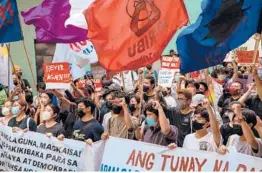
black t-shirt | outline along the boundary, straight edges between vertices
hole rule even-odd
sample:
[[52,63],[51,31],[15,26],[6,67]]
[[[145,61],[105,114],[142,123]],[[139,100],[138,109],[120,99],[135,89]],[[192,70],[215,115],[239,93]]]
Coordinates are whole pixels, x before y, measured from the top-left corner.
[[227,123],[223,124],[220,128],[220,132],[223,138],[223,145],[226,145],[229,137],[234,134],[233,128],[229,126],[229,123]]
[[60,123],[57,123],[51,127],[48,128],[44,125],[46,124],[42,124],[37,128],[37,132],[40,133],[44,134],[48,133],[52,133],[54,137],[57,137],[62,134],[65,136],[66,136],[66,135],[65,131],[63,127]]
[[177,127],[178,129],[178,136],[177,143],[178,147],[182,147],[184,142],[185,136],[191,133],[191,117],[193,113],[192,111],[187,114],[181,114],[181,111],[176,108],[172,107],[174,108],[170,108],[166,109],[165,113],[167,118],[169,119],[170,123],[170,125],[173,125]]
[[35,132],[37,128],[37,126],[34,120],[31,118],[27,116],[25,118],[18,122],[17,120],[16,122],[16,117],[11,118],[8,123],[8,126],[11,127],[17,127],[23,130],[27,128],[29,128],[29,131],[33,131]]
[[102,125],[95,119],[92,119],[86,122],[81,121],[83,120],[78,120],[76,121],[73,129],[74,129],[73,133],[73,137],[74,139],[83,141],[89,139],[89,138],[93,140],[93,142],[99,141],[101,138],[101,136],[104,131],[104,129]]
[[250,95],[245,102],[246,105],[249,109],[254,111],[260,118],[261,120],[262,118],[262,102],[259,97],[258,95]]

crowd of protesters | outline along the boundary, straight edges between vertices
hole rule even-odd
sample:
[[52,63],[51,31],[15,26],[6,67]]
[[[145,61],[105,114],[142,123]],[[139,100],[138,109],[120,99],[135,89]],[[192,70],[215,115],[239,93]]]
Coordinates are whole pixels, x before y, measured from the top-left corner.
[[[189,74],[183,75],[176,73],[171,88],[162,87],[157,85],[158,73],[150,66],[133,71],[120,73],[111,79],[102,78],[102,90],[97,93],[93,80],[92,72],[85,75],[85,85],[81,89],[78,84],[79,79],[71,82],[71,90],[47,90],[44,82],[38,82],[37,87],[37,95],[33,96],[32,89],[27,80],[23,79],[21,70],[14,72],[13,77],[15,88],[9,95],[2,108],[0,123],[12,128],[13,132],[24,131],[32,131],[56,137],[60,140],[66,138],[83,141],[90,145],[94,142],[101,140],[106,140],[110,136],[145,142],[165,146],[172,150],[178,147],[193,150],[201,150],[223,154],[230,152],[237,152],[262,158],[262,86],[256,66],[250,67],[239,67],[236,61],[221,64],[210,69],[201,70],[199,79],[194,79]],[[247,85],[247,76],[252,77],[251,82]],[[125,79],[123,83],[122,77]]]

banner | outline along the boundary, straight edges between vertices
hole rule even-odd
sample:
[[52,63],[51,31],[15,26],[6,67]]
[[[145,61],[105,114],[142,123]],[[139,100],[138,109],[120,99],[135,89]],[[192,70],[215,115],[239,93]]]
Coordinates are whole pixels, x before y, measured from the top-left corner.
[[161,69],[160,71],[159,69],[158,84],[158,85],[164,87],[169,87],[169,89],[172,85],[174,79],[175,71],[173,70],[165,69]]
[[[258,171],[256,172],[262,171],[262,167],[261,163],[262,159],[249,156],[237,153],[230,153],[225,155],[221,155],[217,153],[213,152],[198,151],[188,150],[182,148],[178,148],[174,150],[170,150],[165,147],[136,141],[110,137],[105,146],[103,159],[100,167],[100,171],[105,172],[118,172],[151,171],[174,171],[187,172],[191,171],[196,172],[207,171],[211,172],[216,171]],[[121,146],[115,150],[116,146]],[[111,159],[113,155],[114,159]]]
[[86,144],[75,140],[71,140],[65,139],[64,141],[60,141],[53,137],[49,138],[45,135],[33,132],[27,132],[23,134],[22,132],[16,133],[12,133],[12,128],[1,125],[0,126],[0,171],[17,171],[21,172],[28,171],[57,171],[61,172],[74,171],[82,171],[83,161],[81,157],[84,150]]
[[[6,44],[2,45],[4,46],[0,46],[0,82],[2,85],[9,86],[9,89],[12,91],[14,88],[13,80],[12,76],[12,72],[11,63],[9,60],[8,55],[8,50]],[[9,67],[9,80],[8,77],[8,65]],[[9,81],[9,85],[8,83]]]
[[60,88],[66,89],[70,89],[70,68],[69,63],[65,62],[61,62],[63,63],[52,63],[44,64],[44,74],[46,86],[47,89],[62,89]]
[[180,61],[179,57],[175,56],[162,56],[161,59],[161,67],[165,69],[172,69],[178,71],[179,71],[180,67]]
[[[236,52],[238,59],[238,65],[240,66],[249,65],[253,64],[253,56],[255,51],[241,51],[240,50],[236,51]],[[257,51],[257,56],[255,60],[255,62],[257,62],[259,57],[259,51]]]

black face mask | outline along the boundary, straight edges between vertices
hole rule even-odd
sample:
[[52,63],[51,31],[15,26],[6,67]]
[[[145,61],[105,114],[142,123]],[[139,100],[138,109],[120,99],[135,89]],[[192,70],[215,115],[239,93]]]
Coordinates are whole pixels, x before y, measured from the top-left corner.
[[241,126],[236,124],[236,126],[234,123],[233,128],[233,133],[238,135],[241,136],[243,135],[242,127]]
[[195,131],[203,129],[204,124],[202,123],[200,123],[195,120],[196,121],[192,121],[192,127],[194,131]]
[[106,107],[110,110],[112,110],[112,103],[107,101],[106,103]]
[[76,111],[79,118],[80,118],[84,117],[85,113],[84,114],[83,109],[78,108]]
[[162,91],[163,96],[166,97],[168,95],[167,92],[168,91]]
[[143,92],[147,92],[150,88],[149,86],[145,86],[144,84],[143,88]]
[[130,104],[129,106],[129,110],[132,112],[134,112],[136,109],[134,104]]
[[112,106],[112,110],[114,114],[120,114],[121,110],[122,112],[122,107],[121,106],[113,105]]
[[151,70],[153,68],[150,66],[145,67],[149,70]]
[[13,83],[16,87],[18,85],[18,81],[14,80]]

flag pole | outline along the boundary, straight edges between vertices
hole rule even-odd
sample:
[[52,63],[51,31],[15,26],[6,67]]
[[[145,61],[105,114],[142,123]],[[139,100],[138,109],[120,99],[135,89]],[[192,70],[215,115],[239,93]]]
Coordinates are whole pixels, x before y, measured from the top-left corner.
[[255,45],[254,50],[252,63],[255,64],[256,64],[256,59],[259,46],[259,44],[261,40],[261,36],[262,34],[260,34],[256,33],[254,38],[255,40]]
[[125,86],[124,73],[122,72],[120,73],[121,75],[123,85],[123,89],[125,92]]

